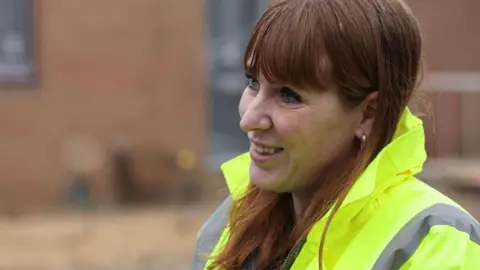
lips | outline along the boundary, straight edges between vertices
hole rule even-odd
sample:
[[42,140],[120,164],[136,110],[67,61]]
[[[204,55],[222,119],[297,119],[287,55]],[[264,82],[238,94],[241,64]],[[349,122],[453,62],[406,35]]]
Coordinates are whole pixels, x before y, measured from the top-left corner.
[[273,146],[255,142],[251,142],[250,153],[251,158],[254,162],[259,164],[271,161],[277,157],[284,149],[280,147]]
[[274,154],[279,152],[283,150],[283,148],[277,147],[265,147],[259,146],[255,144],[252,144],[253,148],[257,153],[262,154]]

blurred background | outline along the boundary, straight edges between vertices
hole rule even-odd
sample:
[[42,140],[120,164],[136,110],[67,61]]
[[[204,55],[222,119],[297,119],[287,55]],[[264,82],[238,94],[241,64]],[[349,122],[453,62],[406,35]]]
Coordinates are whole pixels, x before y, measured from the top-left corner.
[[[0,0],[0,172],[0,269],[189,269],[198,229],[227,193],[219,169],[221,163],[247,150],[248,142],[238,126],[237,104],[245,83],[242,66],[243,51],[253,26],[268,4],[269,0],[82,0]],[[480,0],[408,0],[410,5],[422,24],[425,40],[425,78],[418,96],[411,104],[412,110],[423,115],[426,128],[429,159],[420,178],[454,198],[480,218],[480,87]]]

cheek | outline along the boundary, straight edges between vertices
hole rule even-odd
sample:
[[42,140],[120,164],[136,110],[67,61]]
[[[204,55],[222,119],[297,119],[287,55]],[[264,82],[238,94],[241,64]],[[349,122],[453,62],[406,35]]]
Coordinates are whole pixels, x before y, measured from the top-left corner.
[[312,149],[313,148],[320,149],[318,155],[326,162],[334,158],[344,151],[350,146],[353,136],[350,127],[349,119],[331,115],[333,116],[324,119],[318,122],[316,128],[311,131],[315,138],[310,139]]
[[[293,113],[287,116],[277,117],[276,126],[277,131],[287,145],[288,144],[295,153],[302,156],[305,155],[310,157],[319,155],[323,156],[326,155],[335,154],[336,150],[343,141],[345,136],[344,123],[333,116],[329,117],[323,117],[315,114],[307,113]],[[324,150],[322,151],[311,151],[314,149]],[[325,153],[330,151],[330,154]]]
[[277,125],[276,126],[280,133],[286,137],[297,136],[307,132],[308,128],[313,126],[308,124],[309,120],[301,117],[282,117],[277,121]]
[[315,123],[306,115],[299,113],[292,113],[287,115],[283,114],[278,116],[274,118],[276,120],[274,124],[276,130],[282,138],[286,144],[291,146],[297,149],[304,148],[300,145],[305,145],[305,148],[312,144],[312,140],[316,139],[314,134],[315,130]]

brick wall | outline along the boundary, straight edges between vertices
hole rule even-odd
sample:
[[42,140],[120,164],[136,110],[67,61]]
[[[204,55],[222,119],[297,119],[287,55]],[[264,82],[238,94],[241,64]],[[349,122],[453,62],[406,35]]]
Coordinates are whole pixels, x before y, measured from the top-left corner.
[[[155,174],[155,159],[161,160],[162,153],[171,157],[178,149],[192,149],[199,159],[197,164],[201,164],[205,149],[205,102],[203,45],[204,41],[204,2],[183,0],[171,1],[144,0],[86,1],[45,1],[37,1],[37,55],[39,76],[37,85],[22,87],[1,87],[0,92],[0,200],[0,210],[64,203],[70,175],[64,153],[66,147],[74,138],[87,137],[97,143],[93,150],[103,157],[113,145],[119,142],[128,146],[139,160],[145,160],[143,176]],[[477,51],[480,47],[478,1],[474,0],[459,0],[454,3],[450,0],[409,0],[409,4],[419,18],[424,30],[428,71],[457,71],[480,70],[480,63]],[[433,136],[433,127],[429,132],[429,143],[435,136],[438,146],[434,154],[447,155],[472,148],[465,144],[474,142],[479,130],[474,126],[475,117],[464,117],[478,112],[475,104],[462,107],[465,103],[458,94],[433,94],[435,121],[426,122],[427,127],[435,126],[437,135]],[[99,165],[92,178],[95,200],[104,201],[111,197],[112,184],[111,165],[107,156],[107,162],[96,161]],[[471,135],[460,134],[459,128]],[[162,179],[173,179],[167,175]]]
[[[479,32],[480,18],[478,14],[480,7],[480,2],[476,0],[460,0],[456,1],[444,0],[407,0],[413,11],[418,17],[422,27],[425,44],[424,50],[425,54],[427,71],[426,76],[430,72],[475,72],[480,75],[480,57],[478,53],[480,46],[480,36]],[[454,88],[439,92],[438,89],[428,89],[434,91],[428,94],[428,99],[434,107],[429,111],[430,117],[426,118],[427,136],[427,146],[431,156],[450,157],[480,156],[480,149],[477,145],[480,134],[480,127],[476,116],[480,112],[478,104],[474,100],[480,100],[480,92],[474,93],[461,93],[459,88]],[[460,81],[453,84],[460,84]],[[476,88],[480,90],[480,85]]]
[[[0,170],[0,210],[63,203],[70,175],[64,155],[66,145],[77,137],[87,137],[98,145],[93,148],[101,157],[107,155],[109,148],[119,141],[140,155],[149,156],[142,152],[174,154],[178,149],[189,149],[195,152],[200,164],[204,153],[205,133],[205,108],[203,62],[203,2],[182,0],[172,1],[136,0],[97,1],[93,0],[71,1],[36,1],[37,25],[37,54],[39,77],[35,86],[5,87],[0,88]],[[111,173],[108,156],[105,163],[100,163],[92,178],[96,200],[102,201],[109,197],[111,188]]]

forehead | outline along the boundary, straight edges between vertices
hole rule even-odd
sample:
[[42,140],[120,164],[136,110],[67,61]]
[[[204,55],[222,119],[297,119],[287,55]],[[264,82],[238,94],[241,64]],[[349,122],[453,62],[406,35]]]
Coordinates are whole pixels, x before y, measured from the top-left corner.
[[288,3],[293,1],[283,1],[282,3],[267,10],[255,27],[244,57],[244,67],[246,72],[255,77],[260,78],[260,73],[269,83],[293,85],[297,88],[323,90],[330,84],[331,70],[327,53],[324,44],[323,34],[317,27],[318,14],[310,14],[308,7],[288,7]]
[[261,70],[258,75],[253,76],[260,84],[265,90],[278,90],[282,87],[286,87],[298,93],[303,95],[313,98],[317,98],[322,96],[322,93],[326,93],[330,92],[334,94],[338,94],[338,92],[334,86],[328,87],[319,91],[318,88],[312,88],[308,86],[303,86],[295,85],[289,82],[285,81],[271,81],[262,74]]

